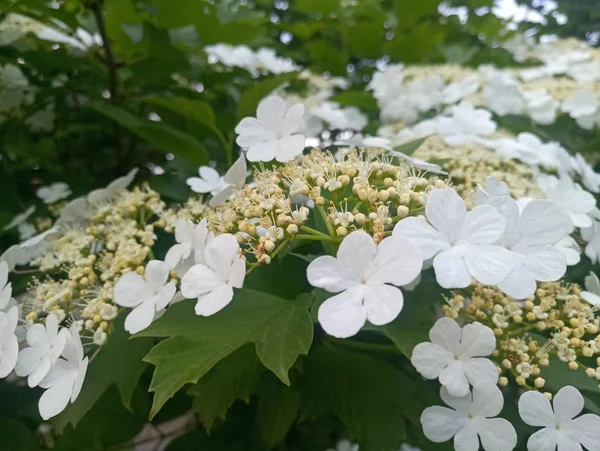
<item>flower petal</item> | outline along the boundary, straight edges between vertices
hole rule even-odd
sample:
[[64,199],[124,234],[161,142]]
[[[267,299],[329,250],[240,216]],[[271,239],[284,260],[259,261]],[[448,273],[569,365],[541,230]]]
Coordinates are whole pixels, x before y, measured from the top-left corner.
[[18,341],[16,335],[11,335],[7,340],[2,343],[3,350],[0,356],[0,379],[4,378],[10,374],[14,369],[18,359],[19,349]]
[[143,277],[136,273],[132,272],[124,275],[116,282],[114,289],[114,299],[117,304],[126,307],[134,307],[150,297],[152,294]]
[[206,246],[205,253],[205,258],[208,266],[214,271],[224,280],[229,280],[231,276],[231,270],[234,259],[239,255],[239,244],[236,238],[231,234],[223,234],[216,237]]
[[463,199],[450,187],[445,189],[433,189],[428,197],[426,205],[426,216],[429,222],[451,242],[455,242],[458,238],[461,232],[466,213],[466,205]]
[[403,295],[400,289],[390,285],[382,284],[373,284],[369,283],[364,291],[364,307],[366,311],[367,318],[370,323],[374,325],[384,325],[389,323],[397,317],[403,308]]
[[520,215],[519,228],[519,243],[527,247],[532,246],[552,244],[557,242],[572,231],[573,225],[570,216],[567,214],[554,203],[548,200],[534,200],[526,205]]
[[145,278],[146,282],[150,284],[157,289],[163,286],[167,281],[169,277],[170,271],[170,267],[165,262],[157,260],[150,260],[146,266],[145,271]]
[[454,437],[454,447],[455,451],[479,451],[479,441],[476,428],[472,421],[467,421],[465,425],[460,429]]
[[464,242],[472,244],[487,245],[495,243],[503,234],[505,230],[505,219],[494,207],[487,205],[480,205],[467,213],[458,238],[458,242]]
[[475,424],[476,429],[481,441],[482,448],[486,451],[511,451],[517,446],[517,435],[515,429],[511,423],[505,419],[501,418],[486,419],[478,419]]
[[[273,139],[256,144],[250,147],[246,153],[246,157],[249,161],[254,162],[265,161],[270,161],[274,159],[277,153],[278,138],[273,138]],[[238,145],[239,141],[240,137],[238,137]]]
[[234,293],[230,284],[224,284],[217,287],[207,294],[199,298],[195,308],[196,314],[200,316],[209,316],[221,310],[231,302]]
[[[527,443],[527,447],[528,451],[556,451],[557,446],[559,439],[560,434],[553,426],[549,426],[536,432],[530,436]],[[561,448],[560,447],[560,451],[568,451],[570,450]]]
[[377,247],[376,255],[367,271],[366,276],[369,283],[390,283],[399,286],[407,285],[415,280],[420,273],[423,265],[423,260],[419,248],[404,238],[397,236],[384,238]]
[[465,418],[469,415],[469,410],[472,400],[472,395],[469,391],[465,396],[457,397],[450,395],[446,387],[442,386],[440,390],[440,396],[443,402],[458,412]]
[[148,300],[143,302],[133,309],[128,315],[125,320],[124,328],[131,334],[134,334],[147,328],[152,323],[156,309],[154,303]]
[[[184,259],[188,257],[190,252],[191,252],[191,247],[189,243],[184,243],[180,244],[175,244],[168,250],[164,260],[169,268],[173,269]],[[188,255],[184,255],[187,253]]]
[[452,362],[445,368],[441,371],[439,378],[440,383],[447,388],[449,395],[456,397],[460,397],[469,393],[469,383],[465,373],[465,369],[463,363],[456,360]]
[[208,182],[210,182],[214,187],[214,184],[218,183],[218,182],[220,178],[220,174],[213,168],[209,166],[201,166],[199,169],[199,173],[200,177]]
[[461,344],[458,353],[463,357],[482,357],[490,355],[496,348],[496,339],[492,329],[478,322],[474,322],[463,326],[462,333]]
[[278,140],[276,144],[277,149],[275,155],[276,160],[279,162],[287,162],[292,160],[298,156],[302,154],[303,150],[304,150],[306,141],[304,135],[298,134],[288,136],[284,137]]
[[221,277],[211,269],[204,265],[198,264],[191,267],[183,277],[181,281],[181,292],[184,297],[189,299],[196,298],[209,292],[226,283]]
[[356,275],[347,268],[336,258],[329,256],[320,256],[311,262],[307,269],[307,279],[312,286],[322,288],[330,292],[337,293],[345,290],[360,283],[360,279],[357,279]]
[[546,426],[554,428],[555,422],[555,416],[550,402],[542,393],[534,391],[528,391],[521,395],[518,402],[518,408],[521,419],[527,424],[531,426]]
[[75,379],[77,375],[75,371],[72,371],[61,378],[41,395],[38,405],[41,417],[45,420],[47,420],[57,415],[66,408],[71,398]]
[[565,423],[577,416],[584,409],[584,399],[580,392],[575,387],[569,386],[565,386],[559,390],[553,398],[553,404],[556,421],[560,424]]
[[346,236],[339,247],[336,257],[339,262],[353,274],[355,280],[362,281],[367,277],[367,272],[373,261],[378,250],[378,248],[373,239],[370,235],[363,231],[355,231]]
[[257,114],[256,116],[259,121],[275,131],[280,132],[282,128],[282,124],[286,110],[286,103],[280,96],[269,96],[260,102],[257,108]]
[[155,310],[158,311],[164,309],[170,303],[174,296],[176,291],[176,286],[173,280],[162,287],[161,288],[156,296],[152,300],[155,306]]
[[473,385],[472,395],[473,401],[469,408],[469,415],[490,418],[499,415],[502,410],[504,403],[504,398],[502,393],[495,383],[478,382]]
[[525,299],[534,294],[537,288],[536,280],[523,264],[523,257],[516,253],[512,253],[515,260],[515,268],[505,280],[497,284],[498,288],[508,295],[516,299]]
[[506,279],[511,273],[515,266],[513,257],[509,251],[499,246],[489,245],[465,245],[456,247],[461,247],[461,252],[469,271],[476,280],[485,285],[497,285]]
[[471,284],[472,276],[463,258],[461,251],[454,246],[453,248],[443,251],[436,255],[433,261],[433,266],[435,271],[436,279],[439,285],[444,288],[466,288]]
[[454,362],[454,356],[451,352],[436,344],[428,342],[424,342],[416,345],[412,352],[411,359],[411,363],[420,374],[427,379],[433,379],[438,378],[441,372],[449,365]]
[[518,251],[526,257],[524,264],[525,268],[530,272],[537,281],[546,282],[550,282],[558,280],[564,276],[567,266],[566,258],[560,250],[552,246],[545,246],[541,247],[527,247]]
[[600,450],[600,416],[593,414],[585,414],[565,424],[561,424],[561,432],[571,439],[581,444],[589,451],[596,451]]
[[461,339],[462,330],[456,321],[448,317],[444,317],[437,320],[430,330],[429,335],[431,342],[449,351],[453,354],[459,347]]
[[215,187],[214,185],[201,178],[197,177],[191,177],[186,179],[186,183],[190,188],[193,191],[197,193],[202,193],[202,194],[211,192]]
[[303,104],[294,104],[287,109],[283,118],[283,122],[282,126],[281,131],[282,136],[290,135],[297,132],[300,128],[302,124],[302,120],[304,113],[305,109]]
[[422,257],[425,260],[432,258],[438,253],[450,247],[446,237],[440,232],[425,221],[415,217],[411,217],[400,220],[393,229],[393,237],[397,236],[407,240],[419,247],[421,251]]
[[362,327],[366,320],[366,311],[362,304],[363,295],[361,286],[347,290],[326,300],[319,308],[318,313],[318,318],[319,322],[323,328],[328,334],[338,338],[346,338],[355,335]]
[[421,415],[420,419],[424,435],[433,442],[440,443],[447,441],[453,437],[465,424],[467,420],[454,410],[439,406],[433,406],[425,409]]

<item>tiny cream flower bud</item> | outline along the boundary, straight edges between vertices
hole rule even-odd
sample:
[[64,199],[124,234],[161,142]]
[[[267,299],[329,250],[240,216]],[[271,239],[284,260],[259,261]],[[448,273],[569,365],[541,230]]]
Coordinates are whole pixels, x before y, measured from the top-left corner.
[[511,369],[512,368],[512,364],[508,359],[504,359],[502,362],[502,366],[507,369]]
[[543,378],[539,377],[537,377],[534,381],[534,383],[535,387],[539,389],[544,387],[545,383],[545,381]]
[[521,386],[526,385],[526,380],[523,376],[519,376],[515,378],[515,380],[519,386],[520,384]]
[[295,224],[291,224],[287,227],[287,231],[290,235],[294,235],[298,233],[298,226]]
[[545,392],[543,393],[546,398],[550,401],[552,400],[553,396],[552,394],[548,392]]
[[407,207],[404,205],[399,205],[397,209],[397,214],[400,219],[404,218],[408,215],[409,211],[408,207]]
[[320,206],[326,205],[325,204],[325,198],[321,196],[319,196],[315,199],[315,203]]
[[578,318],[571,318],[569,321],[571,327],[576,328],[579,326],[580,322]]
[[575,370],[579,367],[578,366],[577,362],[573,361],[570,361],[568,364],[569,369],[574,370]]
[[364,225],[366,221],[366,216],[362,213],[357,213],[354,217],[355,222],[359,225]]
[[592,368],[587,368],[585,371],[586,375],[591,378],[595,378],[596,374],[596,371]]
[[498,384],[503,387],[507,386],[509,382],[507,377],[500,377],[498,381]]
[[275,249],[275,245],[272,240],[267,240],[264,244],[264,248],[267,252],[271,253]]
[[379,200],[383,202],[385,202],[389,199],[389,195],[388,191],[384,190],[383,190],[379,192]]
[[347,235],[348,231],[348,230],[344,227],[341,226],[336,229],[336,234],[339,236],[343,236]]
[[404,205],[408,205],[410,202],[410,196],[408,193],[404,193],[399,196],[399,198],[400,204]]

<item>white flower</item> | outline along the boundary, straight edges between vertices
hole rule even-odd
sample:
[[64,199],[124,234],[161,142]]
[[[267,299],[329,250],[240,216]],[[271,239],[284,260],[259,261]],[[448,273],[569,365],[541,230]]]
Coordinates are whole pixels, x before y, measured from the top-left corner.
[[596,93],[582,90],[577,90],[568,98],[564,100],[561,106],[561,109],[575,119],[594,115],[597,111],[599,105],[597,95]]
[[591,451],[600,450],[600,417],[593,414],[586,414],[575,418],[584,408],[584,398],[578,390],[571,386],[565,386],[558,391],[552,400],[553,407],[548,399],[541,393],[534,391],[528,391],[521,395],[518,404],[519,414],[526,425],[544,427],[529,437],[527,447],[528,451],[542,451],[555,450],[557,446],[559,451],[568,450],[582,450],[581,446]]
[[119,305],[134,308],[126,318],[124,326],[126,330],[133,334],[147,328],[153,321],[156,313],[165,308],[173,298],[176,291],[176,287],[174,281],[168,282],[170,268],[167,263],[156,260],[150,260],[146,266],[144,277],[134,272],[128,273],[122,276],[114,286],[114,300]]
[[445,141],[451,145],[461,145],[469,142],[476,141],[478,136],[487,136],[495,132],[497,128],[496,124],[492,119],[492,113],[483,109],[474,108],[472,104],[463,100],[461,103],[448,109],[449,116],[442,116],[437,118],[436,132],[445,137]]
[[343,439],[339,441],[338,442],[335,449],[331,448],[325,451],[358,451],[359,449],[359,445],[355,444],[354,444],[348,440],[344,439]]
[[453,104],[458,102],[471,95],[476,93],[479,88],[479,78],[476,74],[472,74],[457,82],[446,85],[443,91],[443,103],[448,104]]
[[592,226],[592,220],[589,215],[596,208],[596,202],[594,196],[588,192],[582,189],[580,185],[573,182],[568,176],[565,175],[559,178],[552,176],[539,176],[538,183],[548,199],[555,203],[561,210],[570,215],[573,223],[576,227],[585,228]]
[[65,329],[59,330],[59,323],[57,317],[51,314],[46,317],[45,326],[42,324],[34,324],[27,329],[26,340],[29,346],[20,351],[15,371],[19,377],[28,376],[28,386],[35,387],[44,379],[63,351],[64,350],[67,337]]
[[551,168],[557,168],[562,174],[570,171],[572,166],[568,152],[559,144],[555,142],[543,143],[536,135],[526,132],[518,133],[517,139],[506,138],[495,140],[487,140],[486,145],[496,150],[499,156],[506,159],[518,159],[530,165],[539,165]]
[[165,257],[165,263],[176,271],[178,276],[181,277],[196,263],[205,263],[204,258],[204,253],[205,245],[211,241],[214,237],[213,232],[209,232],[207,226],[207,219],[202,219],[199,224],[194,224],[191,220],[178,219],[176,223],[175,232],[175,237],[178,244],[171,247]]
[[37,190],[36,195],[46,204],[52,204],[67,197],[71,194],[71,191],[66,183],[62,182],[57,182],[47,186],[42,187]]
[[205,264],[194,264],[183,277],[181,281],[181,292],[185,298],[198,298],[195,310],[196,314],[202,316],[209,316],[221,310],[231,302],[234,293],[232,288],[242,288],[245,276],[245,260],[239,253],[239,244],[236,238],[230,234],[223,234],[214,238],[205,248],[204,256]]
[[300,104],[293,105],[288,108],[284,100],[277,96],[271,96],[261,101],[257,109],[257,118],[246,117],[236,126],[235,131],[238,135],[236,141],[239,146],[248,150],[246,156],[249,161],[270,161],[274,159],[280,162],[287,162],[301,154],[305,145],[305,137],[300,134],[296,134],[302,125],[302,118],[304,111],[304,106]]
[[352,107],[341,108],[340,105],[334,102],[324,102],[311,110],[311,114],[328,123],[331,129],[340,130],[348,130],[361,131],[367,124],[367,118],[362,114],[358,108]]
[[565,274],[567,265],[566,256],[554,245],[573,231],[573,225],[569,216],[553,203],[547,200],[534,200],[528,203],[521,211],[516,201],[507,195],[494,200],[489,204],[496,208],[505,218],[506,226],[505,232],[498,244],[510,250],[515,262],[514,269],[508,277],[497,285],[503,292],[517,299],[524,299],[534,294],[537,287],[536,281],[549,282],[558,280]]
[[525,106],[525,100],[519,84],[516,80],[505,72],[494,71],[491,76],[486,87],[483,90],[483,96],[489,107],[493,112],[501,116],[512,114],[521,115]]
[[228,186],[225,182],[223,176],[222,178],[216,170],[208,166],[201,166],[199,169],[199,177],[191,177],[186,180],[186,182],[190,187],[191,190],[197,193],[210,193],[214,195],[226,188]]
[[9,269],[9,264],[5,261],[0,261],[0,311],[3,311],[8,305],[11,299],[12,293],[12,284],[8,281]]
[[18,308],[14,306],[6,312],[0,312],[0,378],[4,378],[12,372],[17,362],[19,350],[18,341],[15,332],[18,322]]
[[582,239],[587,242],[586,246],[584,251],[587,257],[594,263],[600,261],[600,222],[594,219],[590,227],[580,229]]
[[480,185],[479,184],[478,189],[473,195],[473,203],[476,205],[484,205],[489,203],[495,199],[505,196],[510,196],[509,186],[504,182],[499,180],[494,176],[488,176],[485,181],[485,188]]
[[483,357],[490,355],[496,348],[496,340],[492,329],[477,322],[466,325],[461,329],[454,319],[444,318],[438,319],[429,332],[430,342],[424,342],[417,345],[412,351],[411,362],[420,374],[427,379],[434,379],[439,378],[441,384],[446,387],[452,396],[465,396],[469,390],[469,384],[473,385],[485,382],[495,384],[498,379],[498,372],[494,363],[488,359]]
[[559,104],[548,92],[545,88],[538,90],[530,91],[522,93],[527,103],[526,107],[528,115],[536,122],[540,124],[552,124],[556,119],[557,111]]
[[454,437],[454,449],[458,451],[478,451],[480,440],[483,451],[511,451],[517,446],[517,434],[511,423],[504,418],[493,418],[500,414],[504,404],[504,399],[502,393],[498,387],[492,384],[479,384],[473,387],[473,392],[460,397],[451,396],[443,386],[440,393],[442,400],[453,409],[439,406],[434,406],[426,408],[420,417],[424,435],[430,440],[437,443],[445,442]]
[[415,217],[406,218],[398,222],[394,228],[393,235],[406,238],[421,248],[421,253],[424,260],[432,258],[437,281],[443,288],[464,288],[470,285],[473,278],[485,285],[495,285],[507,278],[514,268],[514,263],[509,251],[495,244],[504,232],[505,220],[495,208],[482,204],[467,213],[465,203],[453,189],[433,189],[429,195],[425,209],[428,222]]
[[40,382],[40,387],[47,389],[40,398],[38,405],[41,417],[45,420],[55,416],[64,410],[69,402],[74,402],[77,398],[81,390],[87,369],[88,363],[88,357],[85,357],[80,337],[76,327],[72,326],[68,335],[62,356],[56,363],[44,379]]
[[101,202],[104,202],[113,198],[120,191],[127,188],[131,183],[135,177],[139,169],[134,168],[127,174],[114,180],[104,188],[91,191],[87,196],[87,202],[93,206]]
[[412,245],[408,240],[398,237],[387,237],[377,246],[371,236],[362,231],[355,231],[344,238],[337,252],[337,258],[330,256],[321,256],[311,262],[307,269],[307,279],[312,286],[323,288],[329,292],[338,294],[328,299],[318,308],[318,320],[327,333],[336,337],[345,338],[356,334],[367,321],[375,325],[384,325],[394,320],[403,308],[403,296],[401,290],[395,286],[407,285],[418,276],[422,267],[422,259],[418,248]]
[[567,265],[571,266],[576,265],[580,262],[581,258],[581,249],[578,243],[571,236],[566,236],[554,245],[555,247],[561,251],[565,257],[567,262]]
[[594,306],[600,306],[600,280],[597,275],[592,272],[590,272],[588,276],[585,277],[585,286],[586,290],[580,293],[581,297],[589,303]]
[[574,170],[581,178],[582,183],[588,190],[594,193],[600,193],[600,174],[596,173],[590,165],[588,164],[580,153],[578,153],[573,157],[571,158],[572,166]]
[[16,244],[8,248],[0,257],[0,262],[4,262],[8,265],[8,269],[10,270],[14,269],[17,264],[24,264],[23,260],[24,260],[23,252],[21,246]]
[[231,196],[242,189],[246,183],[247,173],[247,164],[245,155],[242,153],[229,169],[223,178],[224,187],[221,191],[214,193],[212,198],[209,202],[209,206],[213,207],[213,208],[223,204]]
[[291,59],[287,58],[278,57],[273,49],[269,48],[259,48],[255,55],[255,63],[258,68],[270,73],[277,74],[291,72],[299,69],[299,67],[294,64]]
[[15,216],[9,223],[3,227],[3,230],[8,230],[19,225],[23,223],[33,214],[35,210],[35,206],[30,206],[26,211],[20,214]]

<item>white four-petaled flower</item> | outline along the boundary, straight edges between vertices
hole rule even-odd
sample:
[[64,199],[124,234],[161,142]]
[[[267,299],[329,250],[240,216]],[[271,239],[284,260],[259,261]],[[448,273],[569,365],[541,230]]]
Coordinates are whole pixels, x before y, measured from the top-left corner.
[[419,343],[413,350],[411,358],[411,363],[424,378],[431,379],[439,378],[440,383],[447,388],[450,395],[459,397],[466,395],[469,390],[469,384],[474,385],[481,383],[495,384],[498,379],[498,372],[494,362],[484,357],[489,355],[496,349],[496,340],[492,329],[477,322],[465,325],[462,329],[452,318],[440,318],[429,331],[430,342]]
[[170,248],[165,257],[165,263],[171,268],[175,269],[176,273],[181,277],[196,263],[204,263],[204,246],[214,238],[214,234],[207,229],[207,219],[202,219],[199,224],[194,224],[191,220],[178,219],[176,223],[175,232],[176,244]]
[[176,287],[173,281],[167,283],[169,276],[170,268],[167,263],[156,260],[150,260],[146,266],[144,277],[134,272],[123,275],[117,282],[114,289],[114,298],[116,303],[121,306],[134,308],[125,319],[125,329],[133,334],[147,328],[155,318],[155,314],[165,308],[173,298],[176,291]]
[[473,391],[461,397],[453,397],[443,386],[440,394],[443,402],[452,408],[434,406],[426,408],[421,416],[421,422],[424,434],[429,440],[438,443],[447,441],[454,437],[454,449],[462,451],[478,451],[480,444],[484,451],[511,451],[517,446],[517,434],[511,423],[504,418],[493,418],[500,414],[504,404],[503,395],[499,388],[493,384],[478,384],[473,387]]
[[62,182],[57,182],[50,185],[39,188],[36,193],[38,197],[46,204],[52,204],[67,197],[71,194],[71,191],[66,183]]
[[191,177],[186,180],[186,183],[190,186],[191,190],[197,193],[210,193],[214,195],[227,187],[223,177],[213,168],[209,166],[201,166],[198,171],[199,173],[199,177]]
[[35,387],[44,379],[63,351],[67,340],[66,333],[67,331],[63,329],[59,331],[59,322],[57,316],[51,314],[46,317],[45,325],[38,323],[31,326],[27,329],[26,340],[29,346],[20,351],[17,364],[15,368],[16,374],[20,376],[28,376],[28,386]]
[[181,283],[181,292],[185,298],[198,298],[195,310],[197,315],[204,316],[209,316],[221,310],[231,302],[234,293],[232,288],[242,288],[245,275],[245,259],[240,254],[239,242],[232,234],[223,234],[216,237],[206,245],[204,253],[204,264],[200,263],[191,267],[183,277]]
[[514,269],[506,279],[497,285],[505,293],[517,299],[525,299],[534,294],[537,287],[536,281],[551,282],[559,279],[566,273],[567,263],[565,255],[555,245],[572,231],[573,227],[570,217],[551,201],[545,200],[534,200],[528,203],[521,211],[516,201],[509,196],[504,196],[495,199],[490,202],[504,217],[506,222],[506,231],[498,243],[510,250],[514,260]]
[[561,210],[570,215],[573,223],[576,227],[585,228],[592,226],[592,218],[588,215],[593,212],[596,207],[596,202],[594,196],[590,193],[582,189],[580,185],[572,181],[568,176],[565,175],[559,178],[552,176],[542,176],[538,178],[538,183],[544,192],[547,199],[555,203]]
[[445,288],[464,288],[470,285],[473,278],[485,285],[495,285],[506,279],[514,268],[514,263],[511,255],[506,249],[495,244],[504,232],[505,220],[495,208],[487,205],[480,205],[467,213],[465,203],[453,189],[433,189],[429,195],[425,211],[428,222],[415,217],[406,218],[398,222],[394,228],[393,235],[403,237],[420,247],[423,260],[433,259],[433,265],[438,283]]
[[288,108],[284,100],[277,96],[271,96],[261,101],[257,109],[257,118],[246,117],[236,126],[235,131],[238,135],[236,141],[239,146],[247,150],[246,158],[250,161],[270,161],[274,159],[280,162],[287,162],[301,154],[305,146],[305,137],[297,133],[302,125],[302,117],[304,113],[304,106],[300,104],[293,105]]
[[520,417],[526,424],[543,428],[529,437],[526,448],[530,451],[554,451],[558,447],[558,451],[582,451],[581,445],[590,451],[596,451],[600,449],[600,417],[593,414],[587,414],[574,418],[584,410],[584,398],[578,390],[571,386],[565,386],[558,391],[553,399],[553,407],[547,398],[542,393],[534,391],[525,392],[519,399],[518,406]]
[[80,337],[78,332],[76,326],[72,326],[68,334],[62,357],[58,359],[53,367],[39,385],[46,390],[40,398],[38,405],[41,417],[45,420],[55,416],[64,410],[69,402],[74,402],[79,396],[87,370],[88,364],[88,357],[85,357]]
[[355,231],[344,238],[337,252],[337,258],[330,256],[321,256],[311,262],[307,269],[307,277],[310,284],[338,294],[328,299],[319,307],[318,318],[321,325],[328,334],[341,338],[345,338],[356,334],[367,321],[375,325],[384,325],[394,320],[403,308],[403,294],[397,286],[402,286],[410,283],[419,275],[422,267],[422,259],[418,248],[412,245],[408,240],[398,237],[387,237],[377,246],[371,236],[362,231]]

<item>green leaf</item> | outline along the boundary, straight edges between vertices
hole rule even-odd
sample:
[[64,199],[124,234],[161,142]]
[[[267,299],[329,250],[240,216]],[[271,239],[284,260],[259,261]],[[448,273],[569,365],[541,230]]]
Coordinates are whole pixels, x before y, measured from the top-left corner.
[[377,103],[375,99],[370,92],[356,91],[346,91],[334,96],[331,100],[336,102],[343,106],[355,106],[363,110],[368,111],[378,111]]
[[353,439],[359,443],[361,451],[397,451],[401,442],[405,437],[405,419],[417,417],[421,414],[423,397],[419,386],[412,381],[407,375],[386,362],[361,353],[353,353],[330,345],[313,347],[310,354],[304,361],[304,368],[300,386],[302,397],[302,419],[316,419],[330,412],[334,412],[347,427]]
[[218,417],[225,421],[226,413],[235,401],[239,399],[249,404],[251,395],[265,370],[251,345],[245,345],[224,359],[189,389],[188,394],[194,397],[192,410],[197,413],[201,422],[208,432],[212,429],[214,422]]
[[301,401],[300,392],[293,388],[284,385],[274,377],[266,377],[263,381],[259,397],[256,421],[260,436],[269,451],[284,442],[289,431],[299,415]]
[[265,79],[252,85],[251,87],[244,92],[239,102],[237,110],[237,116],[239,120],[249,116],[255,116],[257,107],[261,100],[283,84],[288,82],[296,78],[298,72],[290,72],[270,77]]
[[313,326],[308,310],[311,301],[311,297],[300,297],[295,302],[249,289],[242,289],[235,292],[233,300],[225,309],[209,317],[200,317],[193,314],[195,300],[184,301],[171,307],[164,316],[137,336],[171,337],[155,346],[144,360],[156,366],[150,389],[155,393],[151,416],[155,415],[168,399],[186,383],[195,383],[224,358],[247,343],[254,343],[256,352],[261,362],[283,382],[289,384],[288,371],[300,354],[307,354],[313,339]]
[[394,148],[394,150],[402,153],[410,157],[429,137],[425,137],[416,140],[405,143]]
[[129,340],[130,334],[124,330],[123,324],[127,312],[123,312],[118,316],[113,325],[114,329],[109,337],[108,342],[89,366],[82,391],[76,401],[54,420],[56,430],[61,431],[69,424],[76,426],[106,390],[112,385],[116,385],[121,397],[122,402],[125,407],[130,409],[132,396],[142,374],[147,365],[143,361],[143,357],[148,353],[152,346],[152,340],[148,338],[137,340]]
[[135,134],[146,140],[152,145],[164,151],[180,156],[193,164],[202,165],[208,163],[209,159],[208,153],[204,146],[192,136],[182,132],[164,123],[151,121],[138,118],[127,111],[118,107],[105,103],[93,102],[88,106],[95,111],[115,121]]
[[309,14],[319,14],[328,15],[334,12],[339,10],[341,6],[340,0],[297,0],[292,3],[294,8],[298,11],[303,12]]
[[211,107],[208,103],[201,100],[194,99],[190,99],[183,97],[145,97],[141,99],[146,102],[166,108],[192,120],[202,123],[210,127],[215,127],[215,115]]
[[542,376],[545,380],[545,390],[555,393],[565,386],[573,386],[582,392],[585,402],[585,407],[593,413],[600,415],[600,405],[595,402],[599,400],[598,393],[598,385],[594,380],[588,377],[582,369],[573,370],[569,369],[567,363],[561,361],[557,358],[551,358],[549,366],[542,368]]
[[20,451],[38,451],[41,449],[38,444],[32,431],[22,422],[16,419],[10,418],[0,418],[0,437],[2,437],[2,449]]

